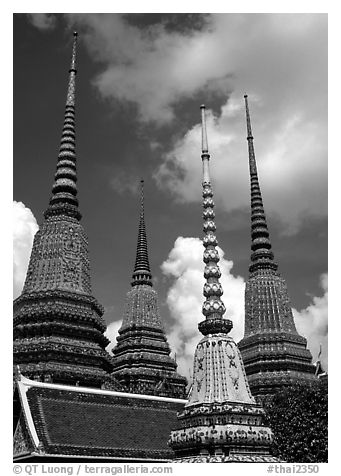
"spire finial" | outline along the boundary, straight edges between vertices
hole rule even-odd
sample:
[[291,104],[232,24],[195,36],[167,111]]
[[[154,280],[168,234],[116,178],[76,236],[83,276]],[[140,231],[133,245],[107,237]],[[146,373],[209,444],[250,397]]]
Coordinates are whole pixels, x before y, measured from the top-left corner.
[[144,181],[142,178],[140,181],[140,216],[138,233],[137,248],[135,265],[134,270],[132,277],[132,286],[138,285],[145,284],[152,286],[152,277],[150,269],[148,254],[147,240],[145,223],[144,212]]
[[73,33],[73,44],[72,53],[70,71],[68,72],[74,71],[75,73],[77,72],[76,65],[77,44],[77,40],[78,34],[75,30]]
[[247,130],[248,151],[249,155],[249,164],[251,188],[251,237],[252,243],[251,247],[252,251],[251,258],[251,264],[248,271],[252,272],[258,269],[262,269],[269,268],[277,270],[278,266],[274,261],[274,256],[271,250],[271,245],[262,198],[258,177],[256,161],[254,149],[250,115],[248,103],[248,96],[244,94],[245,103]]
[[144,181],[142,178],[140,181],[140,214],[144,216]]
[[201,105],[200,107],[201,111],[202,125],[202,154],[208,154],[208,143],[207,138],[206,119],[206,115],[205,111],[206,109],[205,105]]
[[200,107],[201,111],[202,131],[202,152],[201,156],[203,165],[203,183],[210,183],[209,164],[210,155],[208,152],[207,130],[206,127],[206,110],[205,105],[201,105]]
[[253,142],[253,138],[251,124],[249,109],[248,102],[248,95],[246,94],[244,95],[245,103],[246,116],[247,128],[247,136],[249,151],[249,160],[250,172],[255,173],[257,173],[257,169],[256,165],[254,149]]
[[71,61],[71,66],[69,70],[69,78],[66,103],[63,129],[54,183],[52,189],[52,194],[48,208],[43,215],[47,218],[58,215],[70,216],[79,220],[81,215],[78,209],[77,188],[76,160],[75,145],[75,106],[76,68],[77,32],[73,32],[73,43]]
[[202,146],[203,178],[202,187],[203,185],[203,216],[204,222],[203,229],[204,233],[203,244],[205,248],[203,259],[205,265],[204,276],[206,280],[204,286],[203,293],[206,298],[202,308],[202,312],[206,318],[198,327],[201,333],[205,335],[209,334],[228,333],[232,328],[232,322],[227,319],[223,319],[223,315],[226,311],[225,307],[221,299],[223,292],[222,286],[219,281],[221,274],[218,264],[219,260],[219,255],[216,247],[218,243],[214,233],[216,230],[214,208],[213,193],[209,173],[209,160],[210,156],[208,152],[206,124],[205,117],[205,105],[200,106],[202,118]]

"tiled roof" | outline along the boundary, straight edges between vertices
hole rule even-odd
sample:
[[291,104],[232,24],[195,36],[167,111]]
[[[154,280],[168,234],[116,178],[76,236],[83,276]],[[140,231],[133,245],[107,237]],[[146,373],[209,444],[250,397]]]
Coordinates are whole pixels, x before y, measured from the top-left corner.
[[116,392],[77,388],[29,381],[24,380],[31,383],[26,392],[20,392],[26,402],[22,405],[27,421],[32,417],[30,431],[33,426],[40,444],[36,445],[42,456],[56,455],[98,457],[111,459],[162,460],[170,460],[174,454],[167,444],[171,431],[177,427],[177,412],[181,411],[185,401],[156,397],[127,394]]

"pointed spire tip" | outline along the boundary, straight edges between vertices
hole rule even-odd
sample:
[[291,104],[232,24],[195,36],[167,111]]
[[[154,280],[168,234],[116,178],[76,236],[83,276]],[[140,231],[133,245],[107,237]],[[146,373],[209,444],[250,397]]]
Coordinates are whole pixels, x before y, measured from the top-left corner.
[[47,209],[44,214],[45,218],[56,215],[65,215],[74,217],[80,219],[81,215],[78,209],[76,165],[75,164],[76,159],[75,140],[75,109],[76,75],[77,71],[76,64],[77,42],[77,32],[73,31],[73,36],[71,62],[69,72],[69,77],[66,101],[66,105],[63,130],[54,183],[52,187],[52,195]]
[[148,255],[147,240],[145,224],[144,217],[144,181],[142,178],[140,181],[141,186],[140,193],[140,219],[139,224],[137,245],[136,258],[134,270],[131,282],[132,286],[145,284],[152,287],[152,276],[150,270],[149,260]]

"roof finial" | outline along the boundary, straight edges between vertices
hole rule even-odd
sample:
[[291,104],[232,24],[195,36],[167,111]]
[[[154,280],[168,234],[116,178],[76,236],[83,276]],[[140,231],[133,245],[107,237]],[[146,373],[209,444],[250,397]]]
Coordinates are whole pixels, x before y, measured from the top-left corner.
[[15,374],[16,380],[20,381],[22,379],[22,375],[20,369],[20,365],[17,364],[14,368],[14,372]]
[[274,256],[271,250],[271,245],[262,198],[258,177],[253,141],[250,116],[248,104],[248,95],[244,95],[245,102],[247,129],[247,135],[249,159],[249,164],[251,188],[251,237],[252,243],[251,247],[252,251],[251,258],[251,263],[249,268],[250,272],[260,269],[269,268],[277,270],[278,266],[274,261]]
[[65,215],[73,217],[79,220],[81,215],[78,209],[77,188],[76,160],[75,145],[75,108],[76,66],[77,32],[73,32],[73,43],[71,61],[71,66],[69,70],[69,78],[66,103],[64,123],[54,183],[52,189],[52,194],[48,208],[44,214],[45,218],[57,215]]
[[223,319],[223,315],[226,311],[224,304],[221,300],[223,290],[219,280],[221,273],[218,265],[219,259],[219,255],[216,247],[218,243],[214,233],[216,230],[214,208],[213,193],[209,173],[209,160],[210,156],[208,152],[207,137],[205,115],[205,106],[201,105],[202,123],[202,146],[203,178],[203,217],[204,221],[203,230],[205,234],[203,240],[203,244],[205,248],[203,259],[205,265],[204,276],[206,280],[204,286],[203,293],[206,299],[203,305],[202,312],[206,319],[199,324],[199,329],[202,334],[228,333],[232,328],[232,322],[227,319]]
[[138,233],[137,248],[135,265],[134,270],[132,277],[132,286],[138,285],[145,284],[152,286],[152,277],[150,269],[148,254],[147,240],[145,223],[144,214],[144,181],[142,178],[140,181],[141,190],[140,191],[140,217]]

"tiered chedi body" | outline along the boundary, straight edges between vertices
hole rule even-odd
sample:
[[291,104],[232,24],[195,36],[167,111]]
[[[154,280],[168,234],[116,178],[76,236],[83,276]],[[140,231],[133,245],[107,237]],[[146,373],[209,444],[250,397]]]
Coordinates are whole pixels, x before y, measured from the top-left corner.
[[219,279],[221,274],[218,264],[219,260],[217,245],[213,195],[209,174],[209,158],[205,119],[205,107],[201,105],[202,115],[202,137],[204,232],[203,244],[205,248],[203,257],[205,264],[204,276],[206,280],[203,291],[205,298],[202,311],[206,319],[199,324],[199,330],[204,336],[197,346],[194,358],[193,381],[192,392],[183,412],[178,415],[180,429],[171,432],[169,443],[175,453],[175,462],[266,462],[275,460],[268,454],[272,438],[271,430],[263,424],[264,412],[261,406],[255,403],[250,391],[240,353],[234,341],[228,334],[232,328],[232,321],[223,317],[226,308],[221,300],[223,292]]
[[35,236],[25,283],[22,293],[14,302],[14,364],[20,366],[21,373],[30,379],[76,385],[113,388],[111,356],[104,350],[110,341],[104,336],[106,326],[102,318],[103,308],[92,295],[88,251],[88,240],[80,223],[81,215],[78,208],[75,142],[75,91],[76,69],[76,49],[77,33],[74,33],[72,56],[67,95],[65,117],[52,194],[48,207],[44,214],[45,220]]
[[144,214],[144,202],[143,181],[141,181],[141,203],[137,245],[136,261],[132,278],[132,288],[127,294],[125,315],[117,339],[117,346],[113,349],[114,357],[114,376],[129,392],[150,395],[156,395],[170,397],[185,398],[187,379],[176,372],[177,365],[174,359],[170,357],[170,348],[168,344],[160,317],[156,292],[153,288],[152,277],[149,263],[146,230]]
[[278,265],[274,260],[266,219],[258,177],[247,96],[245,95],[249,164],[251,184],[251,234],[252,244],[251,263],[249,267],[249,278],[246,284],[245,295],[245,335],[238,345],[242,355],[252,394],[261,400],[272,395],[283,386],[291,384],[296,380],[313,378],[314,370],[311,353],[306,347],[307,343],[306,339],[298,334],[295,326],[286,283],[278,271]]

